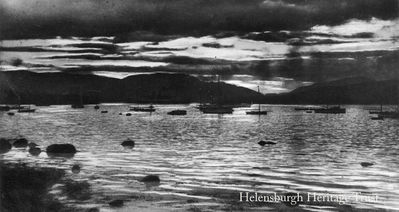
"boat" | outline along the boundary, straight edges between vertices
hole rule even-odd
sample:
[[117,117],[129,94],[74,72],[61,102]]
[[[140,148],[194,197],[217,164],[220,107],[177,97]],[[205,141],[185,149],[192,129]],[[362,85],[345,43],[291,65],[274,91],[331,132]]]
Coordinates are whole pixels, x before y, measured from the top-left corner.
[[[381,115],[385,118],[395,119],[399,119],[399,86],[397,83],[396,86],[396,93],[397,97],[396,95],[397,101],[398,101],[396,106],[396,110],[392,111],[389,111],[381,113]],[[399,80],[399,72],[396,72],[396,80]]]
[[33,113],[37,110],[36,109],[26,108],[22,109],[20,109],[16,112],[21,113]]
[[141,112],[155,112],[156,108],[155,110],[155,107],[152,105],[148,106],[140,106],[130,107],[129,109],[130,111]]
[[322,109],[319,107],[295,107],[294,110],[297,111],[312,111],[316,109]]
[[333,106],[335,107],[330,107],[314,109],[315,113],[330,114],[344,114],[346,113],[346,109],[344,108],[339,107],[341,106]]
[[16,111],[19,113],[33,113],[37,110],[36,109],[32,109],[30,106],[30,105],[27,107],[22,107]]
[[82,104],[73,104],[72,103],[71,108],[76,109],[84,108],[84,105]]
[[79,101],[76,102],[71,105],[71,108],[75,109],[79,109],[84,108],[82,93],[81,88],[79,88]]
[[199,106],[200,111],[204,113],[205,114],[232,114],[233,112],[234,111],[232,106],[230,105],[222,105],[221,102],[221,96],[220,81],[220,77],[218,74],[218,88],[217,103],[213,104],[203,104]]
[[234,110],[233,109],[231,106],[215,105],[205,105],[207,106],[203,106],[200,110],[205,114],[232,114]]
[[10,107],[6,105],[4,106],[0,106],[0,111],[9,111],[10,109]]
[[26,108],[25,106],[17,105],[11,105],[9,106],[8,106],[10,110],[18,110]]
[[382,115],[391,113],[391,111],[383,111],[383,106],[381,103],[380,108],[379,110],[371,110],[370,109],[369,114],[373,114]]
[[94,108],[95,109],[97,110],[101,108],[100,107],[99,105],[95,105]]
[[186,115],[187,113],[187,111],[185,110],[174,110],[167,113],[169,115]]
[[[258,104],[258,110],[248,111],[245,113],[248,115],[267,115],[268,111],[263,111],[261,110],[261,106],[262,105]],[[260,89],[258,85],[258,92],[260,95]]]
[[371,120],[384,120],[384,116],[383,115],[379,115],[376,117],[372,117]]
[[268,111],[247,111],[246,114],[249,115],[267,115]]
[[385,118],[398,119],[399,119],[399,110],[397,111],[395,111],[385,112],[381,114],[380,115]]

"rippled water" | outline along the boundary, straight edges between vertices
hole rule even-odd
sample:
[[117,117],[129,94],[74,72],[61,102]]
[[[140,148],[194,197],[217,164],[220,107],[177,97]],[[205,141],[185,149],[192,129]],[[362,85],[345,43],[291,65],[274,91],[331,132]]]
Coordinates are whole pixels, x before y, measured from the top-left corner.
[[[347,114],[336,115],[312,114],[294,111],[294,106],[263,106],[271,112],[266,116],[251,116],[245,115],[246,108],[239,108],[231,115],[203,115],[192,105],[157,105],[156,113],[134,113],[129,117],[117,114],[128,111],[128,105],[118,104],[116,105],[102,105],[100,110],[109,110],[108,114],[102,114],[89,106],[84,109],[72,109],[68,106],[39,107],[36,113],[8,116],[4,113],[0,113],[0,137],[13,137],[21,135],[44,147],[54,143],[73,143],[79,151],[72,159],[48,158],[44,152],[38,157],[31,156],[24,150],[14,149],[0,157],[9,161],[22,161],[41,166],[54,166],[70,169],[71,165],[77,163],[82,166],[82,172],[78,174],[69,173],[70,177],[79,180],[89,180],[95,194],[89,201],[74,202],[64,198],[64,201],[79,205],[97,205],[105,211],[110,210],[104,201],[112,197],[123,197],[135,203],[127,204],[126,208],[186,210],[229,210],[270,209],[271,205],[244,206],[247,208],[234,208],[234,202],[238,202],[239,192],[273,193],[296,192],[360,193],[364,195],[378,195],[380,202],[351,202],[347,203],[358,209],[383,209],[392,210],[399,209],[399,144],[399,120],[388,119],[381,121],[371,120],[367,110],[361,106],[348,106]],[[149,187],[138,181],[147,174],[155,174],[160,176],[161,182],[160,186]],[[310,210],[331,210],[336,206],[301,205],[299,209]],[[174,109],[188,109],[188,116],[170,116],[165,113]],[[125,149],[119,144],[128,137],[137,143],[133,149]],[[261,147],[256,143],[261,140],[278,142],[276,145]],[[374,166],[365,168],[360,165],[361,162],[374,162]]]

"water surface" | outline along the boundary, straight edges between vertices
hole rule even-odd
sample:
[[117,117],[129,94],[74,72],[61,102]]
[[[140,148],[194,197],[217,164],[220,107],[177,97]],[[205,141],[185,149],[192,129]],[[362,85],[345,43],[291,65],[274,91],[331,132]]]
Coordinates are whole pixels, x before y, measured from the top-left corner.
[[[334,115],[314,114],[294,111],[294,106],[276,106],[264,105],[264,109],[272,111],[266,116],[251,116],[245,115],[246,108],[239,108],[231,115],[210,115],[202,114],[192,105],[158,105],[155,113],[134,113],[129,117],[124,115],[128,110],[128,105],[123,104],[101,105],[101,110],[109,110],[108,114],[102,114],[89,105],[84,109],[72,109],[68,106],[38,107],[37,113],[9,116],[0,112],[0,137],[13,137],[21,135],[43,147],[56,143],[73,143],[79,151],[74,158],[48,158],[45,152],[38,157],[30,156],[26,150],[15,149],[1,156],[2,160],[16,162],[20,161],[39,166],[54,166],[69,170],[72,164],[80,164],[82,168],[81,174],[73,174],[68,170],[69,177],[78,180],[88,180],[93,188],[94,195],[90,200],[84,201],[62,200],[68,203],[84,207],[95,205],[105,211],[109,210],[106,200],[119,197],[132,201],[122,210],[140,208],[150,210],[162,209],[179,210],[200,209],[205,211],[224,210],[257,210],[272,209],[274,205],[237,206],[239,192],[279,193],[292,192],[324,192],[340,194],[360,193],[364,195],[377,195],[382,202],[349,202],[348,204],[358,209],[394,210],[399,208],[399,159],[398,132],[399,120],[373,121],[364,106],[347,106],[347,114]],[[160,176],[162,183],[158,186],[150,187],[138,181],[147,174],[155,174]],[[300,209],[308,210],[327,211],[333,210],[336,206],[300,205]],[[175,109],[188,109],[188,116],[170,116],[165,113]],[[119,144],[128,137],[136,142],[134,149],[125,149]],[[257,144],[258,140],[275,141],[276,145],[262,147]],[[363,168],[360,162],[374,162],[375,166]]]

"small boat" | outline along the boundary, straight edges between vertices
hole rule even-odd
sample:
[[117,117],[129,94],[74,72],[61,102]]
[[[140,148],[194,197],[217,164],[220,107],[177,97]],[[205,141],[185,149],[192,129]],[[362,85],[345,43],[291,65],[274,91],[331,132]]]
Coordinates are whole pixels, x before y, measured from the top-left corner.
[[16,112],[21,113],[33,113],[37,110],[34,109],[26,108],[22,109],[20,109]]
[[102,114],[108,113],[108,111],[101,111]]
[[174,110],[167,113],[169,115],[187,115],[187,111],[185,110]]
[[71,108],[75,109],[79,109],[84,108],[84,105],[82,104],[73,104],[72,103]]
[[329,107],[317,109],[314,109],[315,113],[330,114],[344,114],[346,113],[346,109],[344,108],[339,107],[341,106],[337,106],[333,107]]
[[229,106],[217,105],[208,105],[206,106],[202,106],[200,110],[205,114],[232,114],[233,112],[233,108]]
[[297,111],[312,111],[318,109],[323,109],[319,107],[295,107],[294,110]]
[[[261,106],[262,105],[258,104],[258,110],[248,111],[245,113],[248,115],[267,115],[268,111],[261,111]],[[258,85],[258,92],[260,95],[260,89]]]
[[18,113],[33,113],[37,110],[36,109],[32,109],[30,106],[30,105],[27,107],[23,107],[17,110]]
[[385,118],[398,119],[399,119],[399,111],[392,111],[390,112],[386,112],[382,114],[379,114]]
[[376,116],[378,117],[372,117],[371,120],[384,120],[384,116],[380,115]]
[[10,116],[14,116],[16,114],[13,112],[8,112],[7,114]]
[[4,106],[0,106],[0,111],[9,111],[10,109],[10,107],[6,105]]
[[83,99],[82,90],[80,86],[79,89],[79,99],[78,101],[74,101],[74,102],[71,106],[71,108],[76,109],[80,109],[84,108]]
[[247,111],[246,114],[249,115],[267,115],[268,111]]
[[9,106],[9,109],[12,110],[17,110],[27,108],[25,106],[17,105],[13,105]]
[[218,88],[218,92],[216,104],[208,104],[200,105],[199,110],[205,114],[232,114],[233,112],[234,111],[232,106],[230,105],[226,105],[222,103],[222,95],[220,85],[221,84],[220,79],[220,75],[218,75],[218,83],[217,81]]
[[151,105],[147,107],[135,106],[137,107],[130,107],[129,111],[130,109],[130,111],[141,112],[155,112],[156,109],[155,109],[153,105]]

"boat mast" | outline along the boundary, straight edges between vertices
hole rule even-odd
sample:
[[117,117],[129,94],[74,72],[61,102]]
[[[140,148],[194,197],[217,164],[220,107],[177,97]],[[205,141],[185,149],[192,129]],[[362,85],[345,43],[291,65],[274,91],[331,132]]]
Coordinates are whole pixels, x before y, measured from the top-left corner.
[[[260,102],[258,99],[258,110],[260,114],[261,109]],[[258,92],[260,95],[260,88],[258,84],[257,88],[258,86]]]

